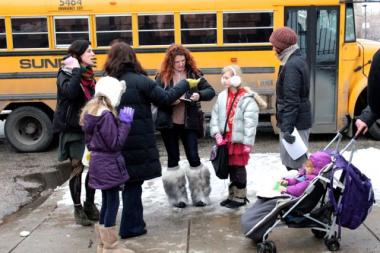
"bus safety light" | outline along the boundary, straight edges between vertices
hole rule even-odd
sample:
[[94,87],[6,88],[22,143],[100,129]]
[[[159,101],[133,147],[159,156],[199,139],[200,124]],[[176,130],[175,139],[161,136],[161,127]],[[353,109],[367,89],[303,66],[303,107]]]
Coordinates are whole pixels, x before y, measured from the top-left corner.
[[233,63],[237,63],[237,58],[235,57],[233,57],[229,60]]
[[108,3],[112,6],[114,6],[118,3],[116,1],[112,1]]

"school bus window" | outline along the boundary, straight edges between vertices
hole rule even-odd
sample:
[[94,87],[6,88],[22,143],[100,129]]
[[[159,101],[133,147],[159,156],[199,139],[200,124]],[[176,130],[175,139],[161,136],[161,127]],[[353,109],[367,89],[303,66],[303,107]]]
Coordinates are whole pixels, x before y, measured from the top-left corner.
[[346,17],[345,15],[346,20],[345,25],[345,42],[356,42],[355,29],[354,12],[352,4],[347,4],[346,11]]
[[96,16],[96,30],[97,46],[109,46],[112,41],[116,39],[122,40],[129,44],[132,44],[132,31],[131,16]]
[[216,14],[181,14],[181,44],[212,44],[217,42]]
[[42,18],[12,18],[11,21],[12,26],[13,46],[15,48],[48,48],[48,41],[47,22],[47,18]]
[[89,40],[89,32],[88,17],[55,17],[55,42],[57,47],[68,47],[72,42],[76,40],[81,39]]
[[159,15],[142,15],[138,16],[139,40],[139,45],[168,45],[174,42],[174,19],[173,15],[157,14]]
[[335,63],[336,59],[336,46],[337,28],[336,30],[337,24],[337,18],[338,14],[336,10],[332,9],[321,9],[317,14],[317,21],[316,54],[316,63]]
[[1,19],[0,17],[0,49],[2,49],[7,48],[6,39],[5,27],[5,23],[4,19]]
[[268,42],[271,34],[273,30],[273,12],[264,12],[262,13],[223,13],[223,35],[224,43],[253,43]]
[[307,24],[307,11],[304,9],[288,9],[286,12],[286,22],[286,26],[290,27],[294,30],[295,30],[298,35],[298,44],[301,50],[305,55],[308,47],[306,38],[308,29]]

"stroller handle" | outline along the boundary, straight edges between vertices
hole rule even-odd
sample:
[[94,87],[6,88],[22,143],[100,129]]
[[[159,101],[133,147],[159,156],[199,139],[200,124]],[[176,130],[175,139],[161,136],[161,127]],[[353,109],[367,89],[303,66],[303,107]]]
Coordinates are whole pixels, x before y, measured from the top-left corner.
[[346,114],[345,117],[345,124],[338,132],[338,133],[343,134],[349,127],[352,121],[351,116],[350,118],[349,114]]

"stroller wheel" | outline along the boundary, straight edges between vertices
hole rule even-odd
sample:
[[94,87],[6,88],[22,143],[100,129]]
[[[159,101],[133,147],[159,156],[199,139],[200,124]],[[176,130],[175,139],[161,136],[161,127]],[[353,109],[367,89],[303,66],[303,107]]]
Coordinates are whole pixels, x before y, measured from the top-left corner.
[[330,251],[338,251],[340,247],[340,243],[339,242],[336,238],[331,238],[329,239],[325,239],[325,244]]
[[326,233],[327,232],[319,230],[313,229],[311,229],[311,231],[316,238],[320,238],[320,239],[325,237]]
[[258,243],[257,246],[257,252],[260,253],[277,253],[276,247],[274,242],[272,241],[264,241],[266,242]]

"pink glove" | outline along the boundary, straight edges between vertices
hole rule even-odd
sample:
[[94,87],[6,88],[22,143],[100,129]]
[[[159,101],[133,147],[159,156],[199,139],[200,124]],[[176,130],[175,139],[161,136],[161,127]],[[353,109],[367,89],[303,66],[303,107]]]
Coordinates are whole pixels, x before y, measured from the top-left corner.
[[251,146],[249,145],[244,145],[243,152],[246,153],[250,153],[251,151]]
[[216,143],[218,146],[223,145],[227,144],[226,143],[226,142],[223,138],[223,137],[220,133],[216,133],[214,137],[216,141]]

